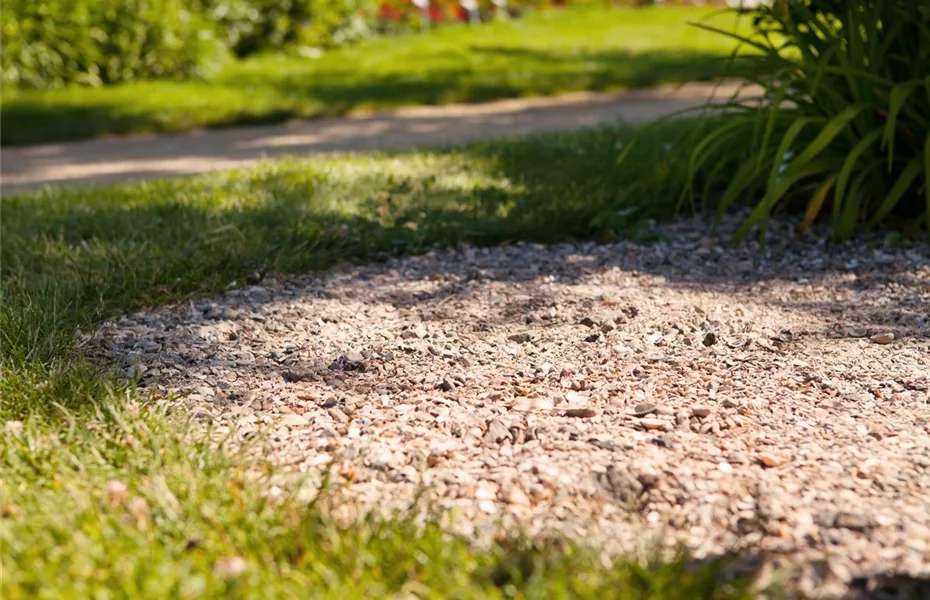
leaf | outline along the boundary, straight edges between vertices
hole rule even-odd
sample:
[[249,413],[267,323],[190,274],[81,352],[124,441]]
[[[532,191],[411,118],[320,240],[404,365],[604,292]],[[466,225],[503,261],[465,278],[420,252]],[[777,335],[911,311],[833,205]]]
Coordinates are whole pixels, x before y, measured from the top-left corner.
[[854,232],[857,220],[861,210],[863,197],[860,191],[876,169],[881,166],[881,161],[877,160],[868,166],[864,168],[849,187],[848,193],[844,193],[844,197],[841,216],[840,214],[839,224],[834,226],[834,237],[837,239],[845,239],[852,236]]
[[775,185],[781,172],[782,162],[783,158],[788,154],[794,141],[801,132],[803,128],[815,120],[810,117],[801,117],[793,122],[784,136],[776,152],[768,181],[768,189],[772,189]]
[[808,206],[803,219],[799,226],[799,230],[801,233],[805,232],[816,218],[819,213],[830,190],[836,181],[837,175],[832,175],[825,180],[818,189]]
[[874,129],[859,141],[851,150],[844,161],[837,178],[834,197],[834,204],[833,217],[834,227],[836,227],[841,213],[841,208],[846,201],[845,195],[850,178],[862,155],[868,148],[876,142],[881,134],[881,129]]
[[893,87],[891,91],[889,102],[888,114],[882,139],[882,145],[888,147],[888,172],[892,172],[893,166],[894,149],[896,126],[899,113],[910,95],[923,83],[919,80],[913,80]]
[[696,204],[694,198],[694,182],[698,169],[710,156],[715,141],[725,141],[725,136],[733,130],[746,125],[741,119],[733,118],[732,122],[726,123],[722,125],[706,136],[692,151],[689,158],[688,168],[686,176],[687,186],[682,198],[679,203],[679,206],[686,196],[689,198],[692,208],[696,210]]
[[827,123],[811,143],[796,159],[796,164],[803,168],[805,164],[811,161],[825,149],[839,134],[843,132],[849,123],[864,110],[865,106],[850,106],[845,109]]
[[867,223],[865,228],[869,229],[881,222],[894,208],[900,200],[910,189],[913,183],[924,168],[923,157],[919,155],[911,160],[901,173],[894,185]]
[[737,171],[726,191],[717,208],[714,224],[714,230],[719,225],[724,213],[730,205],[737,200],[742,193],[749,188],[758,172],[753,161],[746,161]]
[[782,179],[774,187],[769,189],[734,236],[734,240],[738,240],[743,237],[757,224],[765,225],[772,210],[777,203],[793,185],[802,179],[827,171],[828,167],[821,165],[813,165],[805,170],[795,170],[791,176]]
[[930,241],[930,133],[929,131],[925,139],[924,150],[924,183],[923,181],[926,203],[925,224],[928,241]]

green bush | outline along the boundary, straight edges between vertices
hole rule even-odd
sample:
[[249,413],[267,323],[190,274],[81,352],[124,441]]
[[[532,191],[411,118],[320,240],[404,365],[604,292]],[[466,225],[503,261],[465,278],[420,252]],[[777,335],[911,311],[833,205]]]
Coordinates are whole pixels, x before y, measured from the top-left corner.
[[[312,0],[192,0],[193,7],[204,15],[213,23],[229,48],[239,57],[244,57],[261,51],[281,48],[298,39],[301,29],[310,21]],[[320,0],[325,4],[328,0]]]
[[314,0],[312,4],[311,19],[302,30],[300,38],[301,43],[308,46],[323,47],[335,47],[348,45],[374,35],[378,30],[377,22],[379,1],[375,0]]
[[27,87],[56,87],[69,83],[99,85],[140,79],[199,75],[221,63],[224,53],[223,45],[214,37],[212,26],[197,12],[189,9],[185,0],[4,0],[0,5],[3,38],[0,62],[3,83]]
[[751,82],[767,90],[762,98],[737,98],[728,105],[729,114],[721,120],[712,120],[691,151],[688,187],[684,199],[696,203],[696,191],[701,187],[705,204],[713,191],[721,190],[717,217],[737,200],[752,199],[756,206],[737,236],[742,237],[758,224],[764,236],[766,222],[776,208],[797,208],[805,211],[799,227],[803,231],[819,216],[829,215],[833,239],[843,240],[872,227],[896,222],[923,227],[930,236],[930,48],[930,8],[924,3],[911,0],[778,0],[751,12],[754,33],[746,37],[710,27],[704,27],[741,40],[752,52]]

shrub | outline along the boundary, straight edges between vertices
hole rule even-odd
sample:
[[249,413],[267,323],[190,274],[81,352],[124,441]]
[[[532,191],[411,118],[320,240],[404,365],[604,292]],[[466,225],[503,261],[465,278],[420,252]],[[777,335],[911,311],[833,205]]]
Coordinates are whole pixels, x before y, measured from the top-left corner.
[[930,236],[930,16],[928,5],[911,0],[776,0],[751,12],[754,32],[747,37],[702,25],[702,27],[736,38],[753,51],[746,59],[754,64],[749,81],[766,89],[762,98],[738,97],[728,104],[729,114],[723,119],[711,121],[691,151],[687,190],[683,199],[695,203],[695,189],[704,188],[703,203],[713,189],[723,190],[717,208],[718,216],[735,202],[751,197],[757,204],[738,234],[740,238],[758,224],[764,236],[767,219],[777,207],[804,208],[799,230],[805,230],[817,217],[828,214],[833,238],[841,241],[872,227],[898,220],[924,227]]
[[172,77],[196,75],[215,67],[223,58],[223,47],[214,37],[212,27],[195,11],[189,10],[183,0],[4,0],[0,5],[3,38],[0,66],[3,83],[31,87],[56,87],[72,82],[90,85],[97,85],[157,77]]
[[193,0],[193,6],[215,24],[218,32],[224,36],[226,45],[239,57],[244,57],[254,53],[266,50],[279,49],[297,40],[303,27],[310,22],[313,13],[317,6],[329,4],[329,0]]
[[345,46],[371,36],[377,32],[378,4],[377,0],[314,0],[309,22],[303,27],[300,37],[301,43],[308,46],[325,47]]

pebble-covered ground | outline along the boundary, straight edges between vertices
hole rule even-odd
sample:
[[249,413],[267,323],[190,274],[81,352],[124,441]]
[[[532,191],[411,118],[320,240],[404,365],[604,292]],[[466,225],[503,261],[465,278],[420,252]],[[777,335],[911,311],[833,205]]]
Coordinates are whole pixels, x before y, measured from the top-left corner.
[[766,572],[789,575],[791,590],[806,596],[841,593],[849,582],[883,572],[930,576],[930,255],[928,246],[830,245],[792,237],[788,224],[777,224],[764,250],[753,241],[725,249],[695,221],[657,227],[660,242],[481,248],[466,247],[364,266],[347,266],[318,277],[258,278],[219,297],[124,317],[104,325],[97,337],[107,358],[164,395],[179,394],[177,401],[218,434],[263,438],[274,460],[288,469],[317,476],[328,468],[343,497],[377,508],[407,507],[417,498],[448,519],[452,528],[478,537],[502,523],[518,523],[534,535],[564,534],[618,551],[683,544],[700,557],[735,549],[763,558]]

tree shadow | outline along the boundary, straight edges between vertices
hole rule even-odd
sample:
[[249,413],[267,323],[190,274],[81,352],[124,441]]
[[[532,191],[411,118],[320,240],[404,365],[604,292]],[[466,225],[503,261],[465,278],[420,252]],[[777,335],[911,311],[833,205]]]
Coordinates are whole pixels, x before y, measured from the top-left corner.
[[[784,300],[783,307],[815,314],[848,327],[888,330],[900,337],[929,338],[927,284],[919,265],[926,262],[925,247],[886,246],[878,239],[834,245],[798,240],[788,220],[776,220],[765,248],[751,238],[733,248],[726,247],[725,237],[740,221],[729,217],[718,237],[710,237],[710,222],[701,220],[649,227],[643,220],[665,220],[674,209],[674,199],[651,190],[657,200],[648,203],[637,197],[639,184],[649,188],[662,176],[663,149],[639,158],[636,178],[615,167],[617,141],[624,138],[623,130],[609,129],[555,138],[541,145],[538,139],[516,140],[506,144],[477,143],[466,147],[436,150],[439,160],[465,161],[469,171],[490,178],[482,183],[437,180],[427,173],[396,176],[389,171],[355,169],[348,193],[355,198],[352,208],[341,205],[339,190],[328,185],[321,174],[294,165],[244,179],[148,182],[143,189],[151,201],[126,203],[119,198],[136,194],[131,186],[99,202],[91,188],[73,202],[35,220],[31,212],[44,201],[23,197],[5,205],[5,215],[23,227],[4,238],[22,235],[56,236],[66,254],[89,242],[102,246],[95,258],[87,253],[81,271],[99,271],[120,302],[137,293],[132,305],[148,301],[152,290],[167,285],[170,295],[204,292],[259,269],[289,273],[326,269],[339,262],[380,260],[464,243],[491,246],[520,240],[546,244],[596,239],[620,243],[607,252],[589,243],[574,264],[541,261],[529,269],[489,264],[487,278],[529,285],[543,275],[569,285],[611,269],[661,276],[668,286],[697,288],[749,297],[779,281],[806,281],[808,286],[827,285],[826,293]],[[233,189],[249,201],[209,210],[184,198],[215,194],[225,197]],[[896,289],[897,302],[864,312],[853,299],[877,295]],[[599,218],[629,209],[633,215],[619,227],[604,228]],[[449,275],[463,282],[471,276],[453,263]],[[10,251],[7,264],[14,273],[18,262]],[[460,291],[452,285],[441,293],[452,297]],[[145,284],[126,288],[123,277]],[[399,304],[414,304],[422,299],[393,299]],[[106,257],[123,256],[119,263]]]
[[[518,50],[504,47],[473,45],[469,51],[476,65],[473,69],[432,67],[422,70],[400,70],[374,74],[347,68],[314,69],[310,60],[307,71],[267,72],[234,71],[209,82],[217,88],[239,95],[256,89],[275,96],[278,106],[244,107],[194,126],[213,128],[280,122],[295,119],[343,116],[359,109],[483,102],[499,99],[551,95],[566,91],[595,91],[651,87],[657,85],[711,80],[721,76],[740,76],[719,52],[651,50],[634,53],[623,51],[595,51],[573,54],[557,51]],[[184,124],[174,113],[164,116],[155,111],[139,111],[115,101],[104,105],[72,99],[67,103],[46,104],[22,101],[6,102],[0,111],[3,130],[2,146],[85,139],[113,135],[175,131]],[[518,72],[505,65],[500,72],[483,68],[482,63],[492,63],[519,55],[521,66]]]

